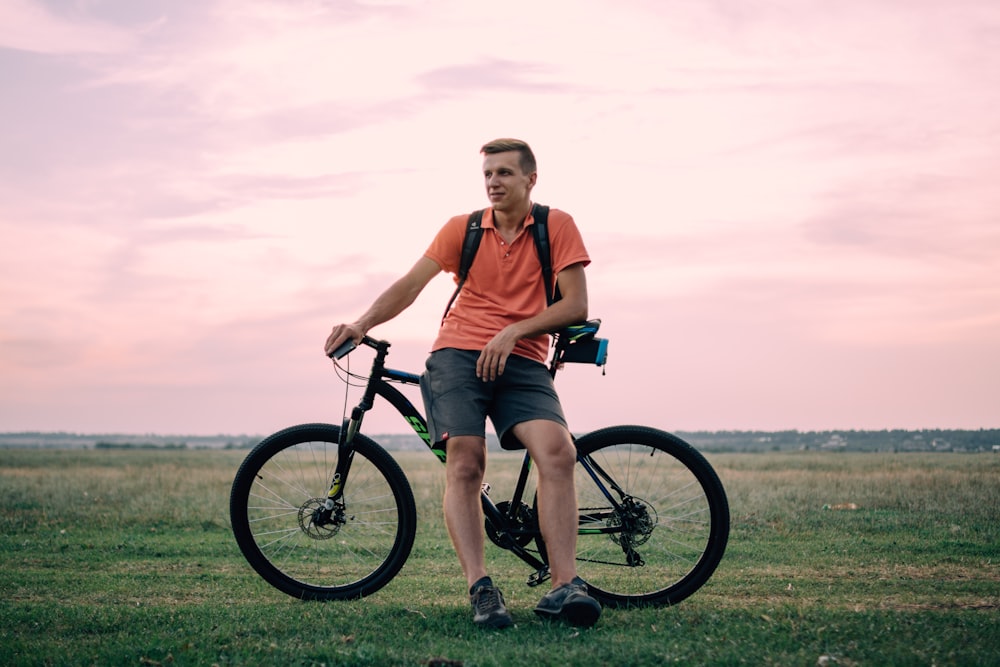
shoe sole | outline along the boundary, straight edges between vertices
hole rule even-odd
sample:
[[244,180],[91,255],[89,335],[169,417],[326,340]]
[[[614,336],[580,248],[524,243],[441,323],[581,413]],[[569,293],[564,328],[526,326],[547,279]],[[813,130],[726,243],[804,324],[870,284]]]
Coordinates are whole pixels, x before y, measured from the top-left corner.
[[506,617],[501,617],[489,618],[479,622],[475,622],[476,627],[491,629],[502,629],[508,627],[513,624],[512,618],[508,616]]
[[551,612],[547,610],[536,608],[534,613],[543,618],[564,620],[572,625],[582,627],[591,627],[599,620],[602,610],[598,602],[590,598],[566,602],[558,612]]

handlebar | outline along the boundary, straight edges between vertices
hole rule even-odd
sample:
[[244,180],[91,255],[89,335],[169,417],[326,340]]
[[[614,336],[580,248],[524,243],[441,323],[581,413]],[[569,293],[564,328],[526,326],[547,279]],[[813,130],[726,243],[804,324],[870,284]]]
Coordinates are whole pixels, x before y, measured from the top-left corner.
[[331,359],[338,360],[342,358],[355,349],[356,349],[357,345],[354,340],[349,338],[341,344],[341,345],[328,355]]
[[[552,360],[553,368],[558,364],[570,362],[592,363],[602,367],[606,362],[608,340],[597,338],[596,334],[600,327],[601,319],[595,319],[568,326],[554,333],[556,352]],[[349,338],[328,355],[333,360],[340,360],[359,346]],[[387,342],[370,338],[366,334],[360,343],[376,349],[389,346]]]
[[[339,360],[357,348],[358,346],[352,339],[348,339],[327,356],[334,360]],[[361,344],[372,348],[378,350],[382,347],[386,349],[390,346],[389,342],[375,339],[365,335],[362,339]]]

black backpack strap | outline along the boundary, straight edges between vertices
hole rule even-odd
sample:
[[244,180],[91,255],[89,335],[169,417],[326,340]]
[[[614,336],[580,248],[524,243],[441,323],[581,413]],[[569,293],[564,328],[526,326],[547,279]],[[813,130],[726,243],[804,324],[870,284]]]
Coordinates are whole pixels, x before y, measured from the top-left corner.
[[457,286],[447,305],[442,318],[443,322],[462,288],[465,282],[481,241],[483,230],[481,225],[484,209],[480,209],[470,214],[467,224],[460,260],[459,269],[457,274],[458,280]]
[[551,260],[551,251],[547,224],[549,207],[535,204],[532,209],[533,223],[531,227],[541,267],[547,304],[550,305],[561,298],[558,285],[554,284]]

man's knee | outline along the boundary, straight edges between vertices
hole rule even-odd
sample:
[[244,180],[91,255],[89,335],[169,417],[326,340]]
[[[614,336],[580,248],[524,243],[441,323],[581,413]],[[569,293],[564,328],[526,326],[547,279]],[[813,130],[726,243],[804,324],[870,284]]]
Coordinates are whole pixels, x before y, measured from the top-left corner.
[[568,430],[558,422],[543,420],[532,420],[515,426],[515,434],[525,445],[534,460],[540,469],[544,467],[554,472],[571,472],[576,461],[576,450]]
[[477,485],[481,484],[485,471],[485,439],[475,436],[457,436],[447,440],[447,450],[446,469],[449,482],[462,484]]

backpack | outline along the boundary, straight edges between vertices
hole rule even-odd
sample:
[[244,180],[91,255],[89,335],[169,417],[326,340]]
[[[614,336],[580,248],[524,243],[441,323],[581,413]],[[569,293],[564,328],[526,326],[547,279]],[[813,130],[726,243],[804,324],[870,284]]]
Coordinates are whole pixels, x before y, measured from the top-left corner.
[[[561,298],[558,285],[553,286],[553,275],[551,263],[551,252],[547,222],[549,207],[533,203],[532,210],[533,224],[529,226],[532,233],[541,266],[547,304],[550,305]],[[447,305],[442,318],[443,322],[462,288],[480,244],[483,232],[481,221],[485,208],[470,214],[465,234],[458,273],[458,284]]]

